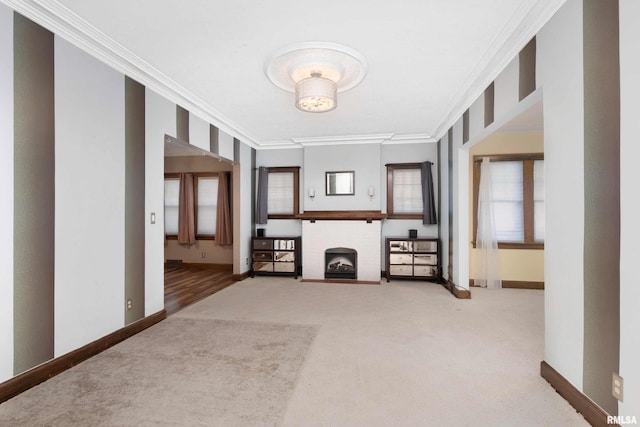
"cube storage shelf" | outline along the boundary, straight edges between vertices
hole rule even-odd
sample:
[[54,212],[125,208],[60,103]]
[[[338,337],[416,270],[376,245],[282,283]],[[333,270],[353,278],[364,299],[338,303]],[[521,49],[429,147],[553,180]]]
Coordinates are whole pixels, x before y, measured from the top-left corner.
[[258,275],[269,275],[292,276],[296,279],[301,273],[301,236],[294,237],[252,237],[252,262],[251,277]]
[[440,261],[440,244],[439,239],[427,238],[395,238],[386,238],[386,278],[388,283],[390,279],[407,279],[422,280],[442,282],[442,275]]

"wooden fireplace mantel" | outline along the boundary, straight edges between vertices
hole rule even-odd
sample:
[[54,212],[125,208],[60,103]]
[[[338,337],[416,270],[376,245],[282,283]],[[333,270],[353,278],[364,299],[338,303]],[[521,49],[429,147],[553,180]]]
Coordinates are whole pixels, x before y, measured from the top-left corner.
[[326,210],[328,211],[306,211],[295,216],[299,219],[312,221],[319,220],[363,220],[368,221],[385,219],[388,215],[380,211],[358,210],[348,210],[332,211]]

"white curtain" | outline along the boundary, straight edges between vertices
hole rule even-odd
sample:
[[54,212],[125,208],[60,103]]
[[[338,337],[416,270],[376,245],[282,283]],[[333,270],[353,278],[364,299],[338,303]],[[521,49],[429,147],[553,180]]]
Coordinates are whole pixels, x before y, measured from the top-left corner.
[[478,223],[476,241],[474,283],[478,286],[492,288],[501,288],[499,257],[495,223],[492,200],[492,192],[491,169],[489,158],[483,158],[481,166],[478,203]]

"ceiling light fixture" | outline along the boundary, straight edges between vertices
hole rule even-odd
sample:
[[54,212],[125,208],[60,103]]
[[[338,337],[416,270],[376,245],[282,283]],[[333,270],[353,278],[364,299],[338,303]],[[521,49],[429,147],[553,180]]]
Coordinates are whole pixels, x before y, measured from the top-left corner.
[[313,71],[310,76],[297,82],[295,87],[296,99],[295,106],[302,111],[311,112],[327,112],[337,108],[337,84],[333,81],[322,77],[322,73],[318,71]]
[[367,65],[366,61],[360,53],[348,47],[331,43],[312,42],[293,45],[276,52],[265,64],[265,74],[276,86],[296,94],[295,106],[303,112],[326,112],[334,110],[337,106],[337,93],[353,88],[365,78]]

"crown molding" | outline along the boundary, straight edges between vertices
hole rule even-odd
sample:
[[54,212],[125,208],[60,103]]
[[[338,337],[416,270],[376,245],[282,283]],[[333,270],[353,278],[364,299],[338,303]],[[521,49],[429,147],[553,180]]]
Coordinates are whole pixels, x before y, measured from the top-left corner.
[[519,53],[522,48],[528,43],[553,16],[567,0],[548,0],[544,1],[530,0],[517,10],[509,21],[502,29],[472,73],[460,86],[461,90],[454,96],[450,104],[443,109],[443,120],[433,133],[435,140],[442,138],[447,131],[461,118],[465,111],[484,91],[489,85]]
[[19,13],[39,24],[118,71],[132,78],[162,96],[188,110],[192,113],[254,148],[260,148],[259,139],[254,136],[196,95],[186,89],[145,61],[106,35],[98,29],[56,1],[52,0],[0,0],[0,1]]
[[327,136],[329,137],[313,137],[291,138],[294,142],[303,146],[332,145],[368,144],[380,144],[386,140],[391,138],[394,134],[377,134],[355,135]]
[[428,134],[416,134],[396,135],[391,132],[386,134],[345,135],[317,137],[305,137],[293,138],[289,140],[281,140],[265,141],[261,143],[260,149],[283,149],[300,148],[314,146],[339,145],[370,144],[388,145],[401,144],[435,143],[437,141]]
[[395,135],[388,140],[383,142],[382,145],[399,144],[406,144],[429,143],[436,143],[437,141],[436,139],[427,134],[408,134],[404,135]]

